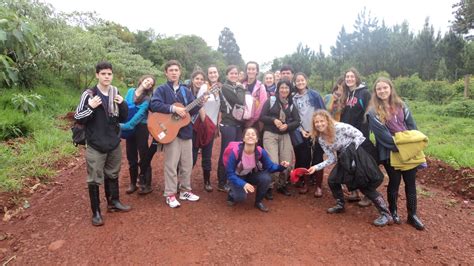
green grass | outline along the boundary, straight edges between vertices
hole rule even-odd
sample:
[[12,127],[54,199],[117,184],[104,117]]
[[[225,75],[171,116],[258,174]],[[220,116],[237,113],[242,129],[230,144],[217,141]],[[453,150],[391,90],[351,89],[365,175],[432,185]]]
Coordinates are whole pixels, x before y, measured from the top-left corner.
[[456,168],[461,167],[474,167],[474,121],[470,118],[463,118],[438,115],[439,110],[444,107],[438,105],[434,105],[423,102],[410,102],[409,105],[419,130],[429,137],[429,145],[425,152],[428,155],[443,160]]
[[37,178],[45,182],[55,174],[55,165],[58,160],[68,157],[77,152],[77,148],[72,145],[70,131],[61,129],[62,128],[68,128],[68,122],[58,118],[69,112],[74,110],[79,100],[80,92],[72,89],[62,88],[55,89],[47,88],[38,88],[34,92],[44,96],[40,103],[41,108],[29,114],[24,115],[18,111],[13,109],[9,102],[13,94],[19,92],[18,90],[3,90],[0,99],[2,114],[0,118],[0,124],[20,120],[25,121],[30,132],[26,137],[5,142],[0,142],[0,191],[17,191],[21,189],[25,178]]

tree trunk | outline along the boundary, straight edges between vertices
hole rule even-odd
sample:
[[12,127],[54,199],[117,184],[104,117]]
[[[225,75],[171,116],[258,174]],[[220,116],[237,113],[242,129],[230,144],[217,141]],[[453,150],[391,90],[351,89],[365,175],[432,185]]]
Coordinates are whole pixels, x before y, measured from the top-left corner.
[[464,98],[466,98],[466,100],[469,96],[469,88],[470,78],[470,74],[468,74],[464,76]]

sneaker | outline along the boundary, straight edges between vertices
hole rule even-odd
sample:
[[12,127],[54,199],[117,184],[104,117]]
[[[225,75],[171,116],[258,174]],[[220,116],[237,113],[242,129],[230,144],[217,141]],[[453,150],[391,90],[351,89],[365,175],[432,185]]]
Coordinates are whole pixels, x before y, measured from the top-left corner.
[[178,197],[182,200],[194,201],[198,201],[199,200],[199,196],[198,196],[194,194],[190,191],[186,191],[188,192],[180,192],[180,197]]
[[174,195],[172,196],[170,196],[166,197],[166,203],[172,208],[176,208],[180,206],[180,203],[179,202]]
[[218,191],[228,193],[230,190],[230,186],[226,184],[224,185],[218,185],[217,191],[218,189]]

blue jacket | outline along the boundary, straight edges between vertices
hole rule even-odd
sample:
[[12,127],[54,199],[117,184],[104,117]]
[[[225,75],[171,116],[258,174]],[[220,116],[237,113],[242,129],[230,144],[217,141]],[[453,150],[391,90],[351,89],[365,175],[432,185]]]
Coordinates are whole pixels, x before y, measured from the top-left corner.
[[[398,151],[392,135],[386,125],[381,121],[379,117],[373,109],[370,109],[367,115],[370,129],[374,134],[376,141],[376,146],[378,153],[380,161],[387,161],[390,157],[390,151]],[[416,130],[417,128],[416,124],[407,106],[405,104],[403,108],[404,116],[404,121],[406,126],[408,130]]]
[[[175,92],[173,89],[173,82],[168,81],[167,83],[161,85],[156,88],[151,99],[150,106],[150,110],[153,112],[157,112],[161,113],[168,114],[172,113],[172,105],[175,103],[180,103],[185,106],[191,103],[195,98],[190,90],[183,84],[179,84],[180,88]],[[190,123],[186,126],[182,127],[178,133],[178,137],[182,139],[192,139],[192,124]],[[189,111],[191,116],[197,113],[202,106],[197,105],[197,106]],[[182,91],[184,91],[186,97],[186,101],[183,95]]]
[[325,109],[325,105],[323,100],[319,93],[315,90],[308,88],[309,99],[312,106],[316,109]]
[[147,120],[149,104],[149,97],[145,97],[142,103],[137,106],[134,101],[135,88],[130,88],[127,93],[125,100],[128,103],[129,113],[132,109],[137,108],[137,110],[131,119],[125,123],[121,124],[120,125],[122,130],[133,130],[139,123],[146,124],[147,124]]
[[[236,169],[239,162],[236,160],[239,158],[236,158],[234,152],[232,152],[229,157],[227,162],[226,173],[229,181],[235,185],[239,187],[243,187],[247,182],[242,179],[241,177],[236,174]],[[276,172],[280,172],[287,169],[281,165],[273,163],[268,154],[264,149],[261,149],[262,155],[260,158],[260,162],[262,163],[263,169],[262,171],[266,171],[270,173]],[[239,147],[241,146],[243,145],[239,145]]]

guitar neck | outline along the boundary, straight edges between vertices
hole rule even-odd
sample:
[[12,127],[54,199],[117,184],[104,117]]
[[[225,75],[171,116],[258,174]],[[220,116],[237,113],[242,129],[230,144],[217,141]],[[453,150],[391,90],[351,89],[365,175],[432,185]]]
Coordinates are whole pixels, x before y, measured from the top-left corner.
[[203,96],[204,96],[208,93],[206,93],[197,98],[192,102],[188,105],[186,107],[186,112],[188,112],[198,105]]

